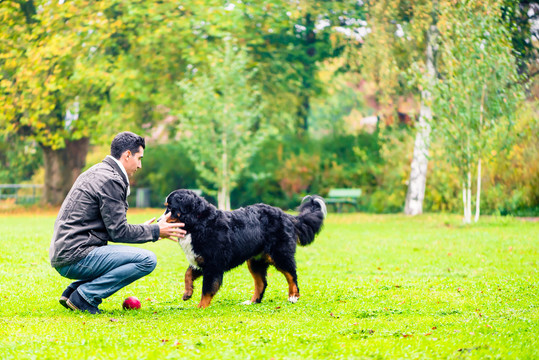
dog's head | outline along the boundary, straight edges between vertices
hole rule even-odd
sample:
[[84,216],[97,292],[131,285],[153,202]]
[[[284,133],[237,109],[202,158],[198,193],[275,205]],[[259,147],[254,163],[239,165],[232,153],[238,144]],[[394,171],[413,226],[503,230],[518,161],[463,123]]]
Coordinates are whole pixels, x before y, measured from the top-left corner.
[[208,212],[211,206],[205,199],[199,196],[194,192],[190,190],[181,189],[174,191],[167,196],[165,205],[166,209],[164,215],[169,213],[171,214],[168,222],[182,222],[187,225],[191,224],[207,212]]

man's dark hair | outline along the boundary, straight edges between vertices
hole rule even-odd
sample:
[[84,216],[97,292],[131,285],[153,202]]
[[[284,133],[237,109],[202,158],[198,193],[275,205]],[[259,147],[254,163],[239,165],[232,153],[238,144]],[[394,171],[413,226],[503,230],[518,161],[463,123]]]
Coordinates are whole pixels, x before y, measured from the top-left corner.
[[121,156],[125,151],[130,150],[134,154],[138,152],[141,145],[144,150],[145,148],[145,139],[137,134],[130,132],[126,131],[120,133],[116,135],[111,144],[111,156],[119,160]]

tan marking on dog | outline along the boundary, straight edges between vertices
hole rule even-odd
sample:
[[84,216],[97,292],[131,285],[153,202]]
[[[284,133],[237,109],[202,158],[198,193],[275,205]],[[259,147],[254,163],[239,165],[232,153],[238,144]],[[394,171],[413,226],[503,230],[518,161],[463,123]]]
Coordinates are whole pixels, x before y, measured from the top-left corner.
[[212,299],[218,291],[220,287],[220,283],[218,281],[214,281],[212,284],[210,293],[203,294],[200,302],[198,306],[200,308],[205,308],[209,306],[211,302]]
[[281,272],[285,277],[288,283],[289,289],[289,296],[288,300],[291,302],[296,303],[300,296],[299,291],[299,290],[293,280],[293,278],[291,274],[287,272],[277,268],[277,270]]
[[264,258],[265,262],[271,265],[275,265],[275,262],[274,261],[269,254],[264,254]]
[[209,306],[213,297],[213,295],[211,294],[203,294],[200,302],[198,306],[200,308],[205,308]]
[[184,293],[182,298],[184,301],[189,300],[192,296],[194,289],[193,281],[201,275],[195,277],[193,273],[193,268],[189,267],[186,272],[185,275],[185,288]]
[[250,272],[254,280],[254,285],[255,287],[253,295],[249,303],[247,302],[249,301],[244,302],[244,304],[250,304],[258,302],[260,299],[260,297],[265,288],[264,283],[263,277],[260,274],[253,271],[252,268],[251,260],[247,260],[247,264]]

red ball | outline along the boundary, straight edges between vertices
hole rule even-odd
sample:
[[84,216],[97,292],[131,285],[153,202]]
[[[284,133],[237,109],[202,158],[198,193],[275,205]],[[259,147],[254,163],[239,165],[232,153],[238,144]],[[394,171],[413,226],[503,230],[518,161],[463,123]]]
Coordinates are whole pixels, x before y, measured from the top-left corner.
[[124,301],[122,306],[124,310],[140,309],[141,308],[141,304],[140,300],[136,297],[135,296],[131,296],[127,298]]

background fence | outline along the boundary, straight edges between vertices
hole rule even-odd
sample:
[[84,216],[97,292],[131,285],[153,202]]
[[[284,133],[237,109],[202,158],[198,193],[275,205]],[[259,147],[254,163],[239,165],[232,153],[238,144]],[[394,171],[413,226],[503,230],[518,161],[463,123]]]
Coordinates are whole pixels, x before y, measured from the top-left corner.
[[0,184],[0,201],[8,199],[14,199],[15,203],[20,204],[33,204],[37,202],[41,199],[43,190],[43,185],[39,184]]

